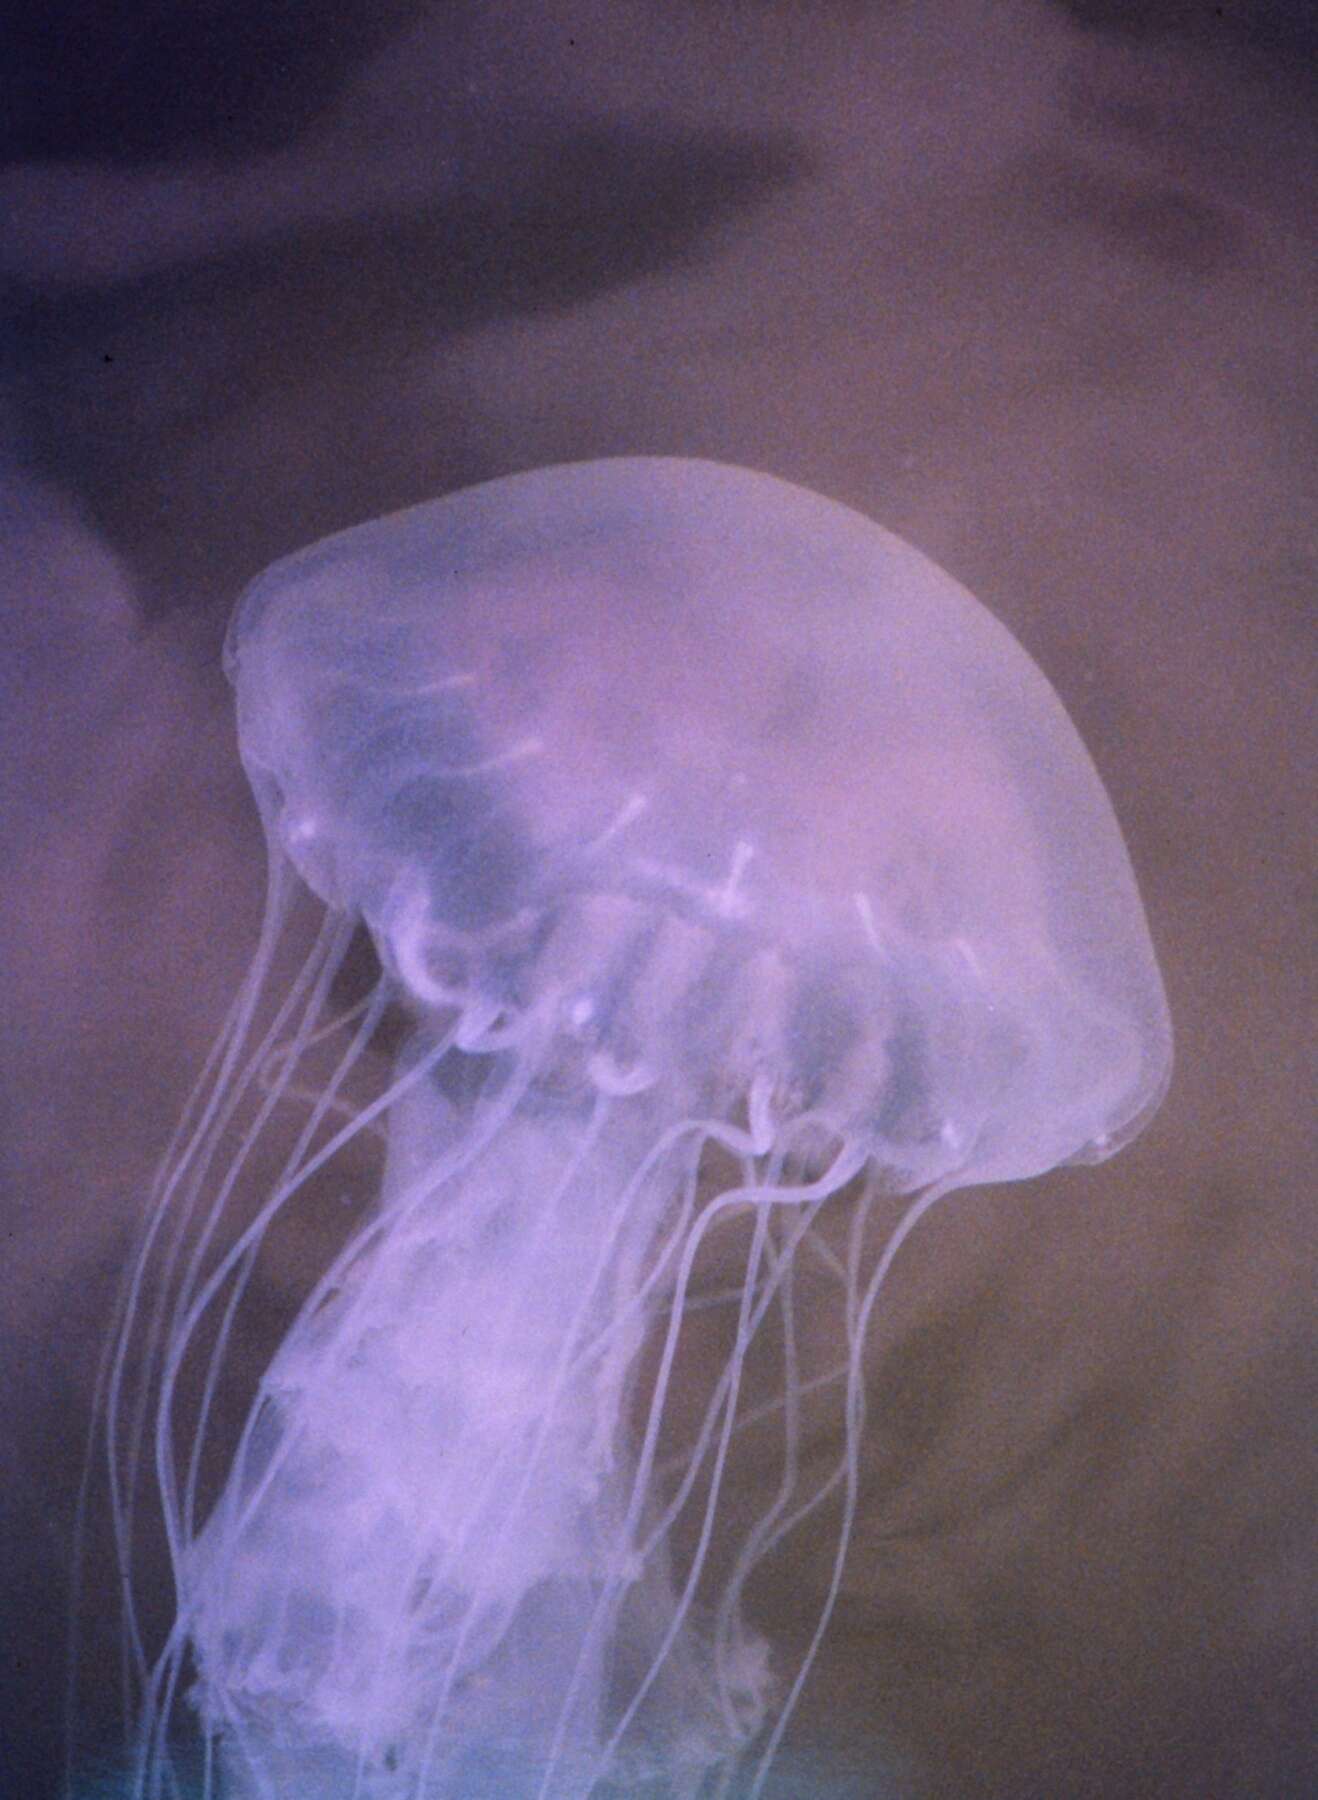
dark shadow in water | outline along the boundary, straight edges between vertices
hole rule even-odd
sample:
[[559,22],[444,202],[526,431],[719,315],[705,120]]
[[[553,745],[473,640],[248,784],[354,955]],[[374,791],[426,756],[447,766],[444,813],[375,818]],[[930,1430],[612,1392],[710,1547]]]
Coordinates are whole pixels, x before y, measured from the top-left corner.
[[1266,56],[1298,76],[1313,78],[1313,58],[1318,49],[1318,11],[1309,0],[1137,0],[1052,0],[1058,11],[1082,27],[1139,43],[1176,39],[1190,40],[1231,51],[1242,49]]
[[[5,104],[0,107],[0,160],[83,158],[125,165],[191,156],[232,158],[283,146],[311,124],[366,58],[424,9],[419,0],[188,0],[41,0],[41,4],[9,8],[5,34]],[[458,34],[469,5],[450,5]]]

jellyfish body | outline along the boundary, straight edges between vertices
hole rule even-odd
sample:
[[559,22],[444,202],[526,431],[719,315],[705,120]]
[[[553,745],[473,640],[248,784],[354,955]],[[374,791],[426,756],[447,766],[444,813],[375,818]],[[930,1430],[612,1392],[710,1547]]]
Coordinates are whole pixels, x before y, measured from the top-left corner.
[[[830,1496],[840,1511],[835,1593],[856,1492],[865,1325],[898,1243],[939,1193],[1109,1154],[1138,1130],[1162,1097],[1171,1063],[1166,1005],[1129,862],[1105,792],[1059,700],[1014,639],[947,575],[866,518],[771,477],[701,462],[640,458],[571,465],[503,479],[338,535],[274,566],[240,601],[227,641],[242,753],[271,845],[272,897],[253,975],[162,1185],[109,1383],[121,1557],[133,1558],[130,1513],[145,1454],[130,1425],[133,1362],[155,1363],[153,1462],[177,1591],[176,1623],[160,1655],[136,1645],[141,1791],[171,1792],[171,1721],[192,1666],[191,1702],[218,1754],[217,1793],[418,1800],[728,1792],[746,1758],[763,1775],[823,1630],[795,1671],[780,1671],[741,1613],[753,1572]],[[263,1237],[308,1178],[365,1129],[389,1140],[378,1201],[316,1283],[265,1371],[206,1517],[197,1469]],[[860,1221],[878,1194],[911,1196],[900,1224],[875,1256],[858,1229],[844,1270],[843,1451],[823,1490],[802,1487],[791,1268],[819,1207],[854,1182]],[[266,1202],[226,1233],[237,1177],[323,1022],[352,920],[367,926],[384,972]],[[700,1247],[730,1219],[750,1220],[725,1362],[677,1468],[660,1447]],[[784,1477],[710,1589],[730,1446],[746,1417],[745,1359],[774,1322]],[[295,999],[257,1042],[258,1002],[297,872],[329,910]],[[342,1125],[344,1083],[388,1007],[409,1020],[390,1081]],[[202,1355],[200,1425],[180,1427],[182,1374]],[[152,1268],[166,1297],[143,1325]]]

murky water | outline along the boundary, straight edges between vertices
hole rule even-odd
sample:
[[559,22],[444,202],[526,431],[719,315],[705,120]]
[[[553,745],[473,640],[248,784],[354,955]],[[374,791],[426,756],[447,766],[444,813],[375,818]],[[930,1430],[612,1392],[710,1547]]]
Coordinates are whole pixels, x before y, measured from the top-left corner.
[[[923,548],[986,600],[1050,674],[1096,758],[1131,845],[1178,1026],[1177,1078],[1150,1133],[1112,1165],[959,1196],[910,1241],[875,1332],[862,1519],[829,1649],[801,1703],[777,1794],[1293,1795],[1316,1778],[1306,1707],[1314,1670],[1311,1086],[1313,805],[1304,749],[1313,685],[1310,103],[1266,6],[1201,31],[1123,37],[1048,6],[508,4],[418,14],[381,48],[263,82],[263,132],[210,127],[202,161],[163,134],[148,161],[110,158],[84,106],[78,163],[28,160],[0,170],[11,356],[4,423],[7,873],[0,1451],[0,1795],[43,1796],[56,1784],[70,1534],[96,1358],[150,1169],[238,977],[260,904],[261,845],[238,772],[217,644],[235,588],[273,556],[330,529],[483,477],[557,460],[635,451],[711,456],[767,469],[853,502]],[[790,1646],[827,1584],[832,1536],[822,1529],[757,1604],[768,1637]],[[286,1237],[268,1295],[272,1343],[287,1299],[333,1245],[345,1194],[320,1195]],[[112,1644],[92,1642],[91,1723],[113,1716]],[[824,1358],[839,1329],[822,1285],[810,1352]],[[822,1421],[808,1449],[822,1470],[837,1452]]]

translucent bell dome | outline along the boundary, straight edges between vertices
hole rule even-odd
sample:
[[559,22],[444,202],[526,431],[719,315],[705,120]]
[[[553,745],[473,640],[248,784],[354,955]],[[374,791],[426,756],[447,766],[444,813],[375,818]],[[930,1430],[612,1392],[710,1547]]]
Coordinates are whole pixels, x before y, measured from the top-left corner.
[[364,917],[386,962],[419,1008],[472,1007],[552,1016],[559,1092],[632,1091],[667,1083],[699,1109],[743,1102],[760,1137],[810,1109],[908,1185],[1022,1177],[1117,1150],[1160,1102],[1172,1049],[1165,999],[1130,863],[1105,790],[1055,691],[1017,642],[965,589],[900,539],[848,508],[766,475],[691,459],[618,458],[516,474],[341,533],[273,566],[245,594],[227,642],[245,763],[270,827],[308,883],[332,906]]

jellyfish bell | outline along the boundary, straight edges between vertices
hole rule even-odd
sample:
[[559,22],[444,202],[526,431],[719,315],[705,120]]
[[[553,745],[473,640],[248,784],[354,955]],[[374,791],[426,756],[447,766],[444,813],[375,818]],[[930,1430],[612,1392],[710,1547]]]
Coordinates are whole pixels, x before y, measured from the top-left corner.
[[[156,1280],[166,1298],[126,1306],[108,1407],[121,1518],[145,1462],[126,1397],[131,1363],[154,1364],[154,1470],[178,1603],[163,1651],[137,1650],[139,1787],[170,1793],[172,1737],[184,1690],[210,1744],[217,1795],[382,1795],[397,1800],[710,1794],[759,1789],[824,1631],[856,1502],[865,1327],[897,1246],[939,1194],[1111,1154],[1151,1116],[1169,1079],[1171,1031],[1138,893],[1107,795],[1059,700],[1016,641],[950,577],[860,514],[768,476],[694,460],[623,458],[517,474],[337,535],[275,565],[241,599],[226,643],[242,754],[271,845],[271,899],[261,949],[187,1136],[163,1174],[134,1295]],[[265,1234],[316,1171],[368,1128],[388,1138],[379,1199],[316,1282],[264,1372],[212,1506],[201,1506],[197,1470]],[[858,1222],[846,1260],[839,1461],[813,1489],[796,1454],[804,1380],[795,1347],[793,1265],[822,1206],[851,1185]],[[223,1226],[245,1162],[322,1025],[352,920],[368,928],[383,973],[267,1199],[235,1234]],[[677,1468],[660,1447],[700,1253],[731,1218],[746,1222],[726,1356]],[[840,1517],[833,1581],[803,1660],[783,1671],[743,1615],[751,1579],[827,1501]],[[731,1555],[715,1559],[732,1443],[751,1418],[747,1358],[773,1335],[782,1479]],[[254,1048],[258,1004],[297,875],[328,910],[297,994]],[[409,1019],[390,1081],[342,1120],[349,1075],[389,1006]],[[879,1194],[910,1196],[899,1224],[875,1252],[862,1229]],[[272,1032],[285,1048],[242,1134],[237,1098],[269,1062]],[[202,1402],[183,1424],[179,1374],[204,1340]]]

